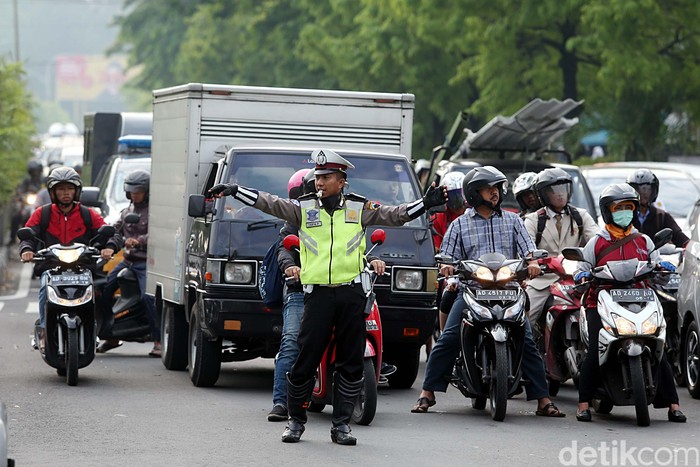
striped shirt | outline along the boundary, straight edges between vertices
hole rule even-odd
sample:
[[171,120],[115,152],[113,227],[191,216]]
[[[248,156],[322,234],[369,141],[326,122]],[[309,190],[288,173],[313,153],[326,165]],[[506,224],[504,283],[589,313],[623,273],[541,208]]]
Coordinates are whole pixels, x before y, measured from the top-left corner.
[[446,232],[439,253],[448,255],[457,260],[474,260],[487,253],[498,252],[510,259],[527,256],[536,249],[532,239],[528,233],[521,218],[517,214],[507,211],[499,213],[494,211],[488,219],[483,217],[473,208],[469,208],[464,213],[450,224]]

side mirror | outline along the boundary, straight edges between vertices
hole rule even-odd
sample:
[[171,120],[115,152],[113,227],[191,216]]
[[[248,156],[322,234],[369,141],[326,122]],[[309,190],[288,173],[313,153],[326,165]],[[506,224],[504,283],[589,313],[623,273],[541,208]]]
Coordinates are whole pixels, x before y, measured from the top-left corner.
[[562,253],[565,259],[576,261],[586,261],[583,254],[583,249],[576,247],[567,247],[562,250]]
[[195,218],[200,217],[204,217],[206,213],[206,199],[204,195],[190,195],[188,201],[188,216]]
[[440,254],[436,254],[434,257],[436,263],[441,264],[455,264],[454,258],[448,255]]
[[673,231],[669,228],[664,228],[656,233],[653,238],[655,249],[659,249],[662,246],[668,243],[672,239],[673,235]]
[[93,186],[88,186],[82,188],[80,199],[80,203],[90,207],[100,207],[101,203],[99,202],[100,188]]
[[371,235],[370,239],[372,244],[377,245],[382,245],[384,242],[386,238],[386,232],[382,229],[376,229]]
[[115,233],[115,229],[113,226],[109,225],[103,225],[99,229],[98,228],[97,235],[103,238],[105,238],[112,237]]
[[287,235],[283,240],[283,245],[286,250],[291,251],[292,251],[299,248],[300,242],[299,237],[296,235]]
[[533,259],[542,259],[547,258],[549,254],[547,250],[541,249],[537,249],[533,251],[532,256]]
[[140,215],[136,213],[132,212],[132,213],[127,214],[124,219],[124,223],[131,224],[135,224],[139,222],[140,220]]
[[22,227],[24,228],[20,228],[17,232],[17,236],[20,240],[25,241],[31,240],[35,238],[35,234],[33,230],[29,227]]

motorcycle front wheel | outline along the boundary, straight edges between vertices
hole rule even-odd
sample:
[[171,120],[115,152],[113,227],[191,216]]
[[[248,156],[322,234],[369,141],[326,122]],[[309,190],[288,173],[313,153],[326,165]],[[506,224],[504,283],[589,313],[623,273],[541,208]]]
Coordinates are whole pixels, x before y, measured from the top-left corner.
[[632,387],[632,395],[634,399],[635,409],[638,426],[649,426],[650,422],[649,410],[646,391],[646,385],[644,379],[643,368],[641,356],[637,355],[629,358],[629,365]]
[[369,425],[375,416],[377,403],[377,385],[375,368],[372,360],[367,357],[364,361],[364,384],[360,395],[356,401],[352,416],[352,421],[359,425]]
[[78,330],[73,328],[67,328],[67,343],[65,351],[66,373],[66,381],[69,386],[76,386],[78,381],[79,344],[78,341]]
[[502,342],[494,342],[494,357],[490,363],[491,369],[490,394],[490,413],[494,421],[503,421],[505,417],[506,413],[508,394],[508,356],[506,344]]

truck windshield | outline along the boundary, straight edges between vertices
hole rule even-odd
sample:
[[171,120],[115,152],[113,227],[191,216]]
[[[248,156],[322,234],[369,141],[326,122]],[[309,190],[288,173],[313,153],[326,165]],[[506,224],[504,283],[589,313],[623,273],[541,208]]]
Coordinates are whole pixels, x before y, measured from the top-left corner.
[[[406,159],[386,156],[348,155],[340,153],[356,167],[348,171],[348,187],[345,192],[351,192],[365,197],[371,201],[389,205],[395,205],[413,201],[421,196],[415,176],[411,170]],[[313,164],[308,153],[277,153],[267,154],[257,152],[253,153],[235,153],[232,159],[228,182],[267,192],[284,198],[288,198],[287,187],[289,179],[294,172],[303,168],[312,168]],[[238,219],[248,221],[262,220],[273,217],[256,209],[248,207],[231,197],[226,197],[223,219]],[[421,226],[425,225],[425,219],[421,217],[406,225]]]

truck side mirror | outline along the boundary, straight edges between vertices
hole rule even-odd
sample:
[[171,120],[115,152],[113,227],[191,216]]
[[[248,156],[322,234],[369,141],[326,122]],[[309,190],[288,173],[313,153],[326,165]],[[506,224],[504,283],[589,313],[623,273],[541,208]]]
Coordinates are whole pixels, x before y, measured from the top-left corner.
[[206,199],[204,195],[198,195],[194,194],[189,196],[188,203],[188,216],[195,218],[200,217],[204,217],[206,213]]

